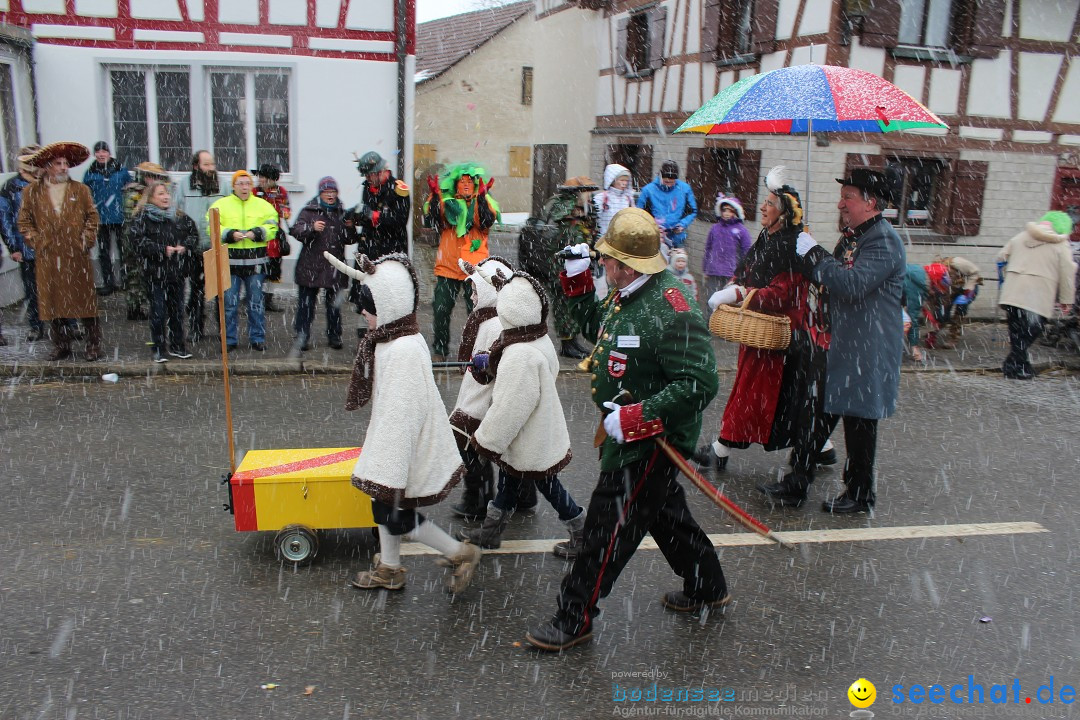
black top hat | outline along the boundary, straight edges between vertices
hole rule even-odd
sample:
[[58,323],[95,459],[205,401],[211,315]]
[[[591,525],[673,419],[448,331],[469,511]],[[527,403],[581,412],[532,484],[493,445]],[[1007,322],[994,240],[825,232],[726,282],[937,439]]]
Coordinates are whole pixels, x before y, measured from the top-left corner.
[[893,183],[884,173],[866,168],[854,168],[848,178],[836,178],[837,183],[853,186],[889,201],[893,200]]
[[268,163],[264,163],[257,169],[251,169],[251,174],[277,181],[280,177],[280,170],[275,165]]

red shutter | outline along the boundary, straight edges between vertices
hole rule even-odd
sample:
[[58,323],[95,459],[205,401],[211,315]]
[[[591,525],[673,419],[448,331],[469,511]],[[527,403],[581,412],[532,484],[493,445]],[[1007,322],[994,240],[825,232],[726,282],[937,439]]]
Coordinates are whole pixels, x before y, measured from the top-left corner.
[[772,52],[776,49],[776,33],[779,8],[779,0],[753,0],[753,7],[751,18],[751,47],[754,52],[760,54]]
[[624,76],[628,74],[627,50],[628,48],[628,34],[629,18],[621,18],[617,24],[617,48],[615,62],[615,71],[617,75]]
[[667,12],[667,6],[661,5],[648,10],[649,20],[649,69],[655,71],[663,66],[665,57],[664,46]]
[[979,58],[995,58],[1004,46],[1003,28],[1005,12],[1005,0],[968,0],[964,7],[964,37],[958,49],[960,53]]
[[[947,215],[943,218],[935,218],[934,226],[938,231],[953,235],[972,236],[978,234],[981,226],[981,215],[989,163],[982,161],[954,160],[950,172],[944,172],[937,189],[938,195],[945,195],[948,199]],[[939,208],[943,204],[935,203]]]
[[723,0],[704,0],[703,15],[701,35],[701,53],[703,61],[715,61],[720,55],[718,51],[720,39],[721,7]]
[[867,8],[863,17],[861,44],[869,47],[892,48],[897,47],[901,9],[901,0],[870,0]]
[[747,218],[751,220],[756,214],[758,189],[761,184],[760,168],[761,164],[761,150],[740,150],[737,162],[739,175],[735,182],[736,194],[742,204]]

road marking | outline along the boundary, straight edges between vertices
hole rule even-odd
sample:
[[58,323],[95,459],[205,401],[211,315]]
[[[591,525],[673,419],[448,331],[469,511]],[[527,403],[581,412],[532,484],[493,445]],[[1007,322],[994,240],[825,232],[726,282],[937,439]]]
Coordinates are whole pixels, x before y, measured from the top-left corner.
[[[1008,535],[1050,532],[1037,522],[1005,522],[1001,523],[982,523],[837,529],[777,532],[785,541],[793,543],[824,543],[971,537],[977,536]],[[484,550],[484,554],[523,554],[551,552],[553,545],[566,538],[515,540],[503,541],[499,549]],[[709,534],[709,539],[716,547],[775,546],[774,542],[754,533]],[[401,548],[401,555],[430,555],[439,554],[435,550],[419,543],[404,543]],[[638,549],[653,550],[658,548],[652,537],[645,537]]]

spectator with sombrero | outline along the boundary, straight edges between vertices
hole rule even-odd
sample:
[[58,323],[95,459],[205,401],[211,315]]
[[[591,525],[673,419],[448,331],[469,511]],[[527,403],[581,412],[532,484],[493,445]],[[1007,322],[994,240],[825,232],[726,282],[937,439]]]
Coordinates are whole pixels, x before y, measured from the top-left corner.
[[65,318],[80,318],[85,329],[87,361],[95,361],[102,357],[100,324],[98,319],[93,266],[89,253],[96,243],[99,219],[90,191],[84,184],[70,180],[69,169],[86,161],[90,154],[87,146],[74,142],[56,142],[45,146],[25,159],[28,164],[44,169],[44,176],[25,187],[17,227],[27,243],[35,252],[40,318],[51,325],[51,339],[53,347],[48,359],[55,361],[72,357],[71,334]]

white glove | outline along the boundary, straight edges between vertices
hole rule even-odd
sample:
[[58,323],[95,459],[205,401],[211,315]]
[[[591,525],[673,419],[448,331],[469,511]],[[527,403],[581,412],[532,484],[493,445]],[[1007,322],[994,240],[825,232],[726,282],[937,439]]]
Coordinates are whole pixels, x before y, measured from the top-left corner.
[[563,252],[568,252],[578,256],[577,258],[569,258],[564,260],[564,266],[567,277],[573,277],[587,271],[591,265],[590,248],[587,243],[579,243],[573,246],[566,246]]
[[709,298],[708,303],[711,310],[715,311],[719,305],[732,304],[739,302],[741,298],[745,296],[745,288],[735,284],[731,284],[726,287],[716,292]]
[[621,426],[621,420],[620,416],[622,407],[610,401],[602,405],[612,411],[603,418],[603,426],[608,435],[618,443],[622,445],[625,441]]
[[801,232],[797,239],[796,252],[801,257],[805,256],[817,243],[812,236],[805,232]]

